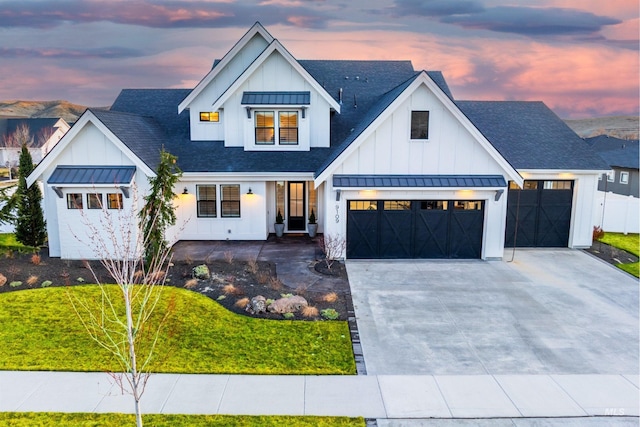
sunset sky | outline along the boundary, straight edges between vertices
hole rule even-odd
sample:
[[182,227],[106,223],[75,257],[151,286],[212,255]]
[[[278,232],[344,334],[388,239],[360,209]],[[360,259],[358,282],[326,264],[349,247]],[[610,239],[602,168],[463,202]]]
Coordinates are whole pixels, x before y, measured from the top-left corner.
[[192,88],[208,71],[214,59],[221,58],[257,20],[298,59],[411,59],[415,69],[442,70],[456,99],[501,100],[542,100],[564,119],[639,113],[639,8],[637,0],[264,0],[120,0],[100,1],[78,0],[0,0],[0,100],[65,100],[91,106],[109,106],[122,88]]

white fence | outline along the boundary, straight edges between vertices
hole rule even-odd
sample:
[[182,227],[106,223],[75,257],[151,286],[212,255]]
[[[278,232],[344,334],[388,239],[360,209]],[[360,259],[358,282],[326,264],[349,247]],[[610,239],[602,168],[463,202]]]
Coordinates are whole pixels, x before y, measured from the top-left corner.
[[595,225],[601,227],[606,232],[635,233],[640,233],[640,199],[632,196],[619,195],[611,192],[604,192],[598,191],[596,198]]

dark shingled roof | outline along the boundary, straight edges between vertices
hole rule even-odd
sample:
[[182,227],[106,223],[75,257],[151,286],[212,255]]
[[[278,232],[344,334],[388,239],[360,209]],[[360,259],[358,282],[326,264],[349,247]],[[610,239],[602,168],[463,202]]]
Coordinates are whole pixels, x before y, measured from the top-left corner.
[[15,133],[15,132],[20,126],[25,125],[29,128],[30,134],[33,138],[33,143],[29,147],[40,147],[47,141],[40,136],[47,134],[52,134],[56,129],[55,125],[59,120],[59,118],[0,118],[0,147],[4,147],[6,143],[5,138]]
[[583,170],[601,170],[609,168],[589,147],[585,142],[542,102],[504,101],[455,101],[459,108],[510,164],[517,169]]
[[134,166],[95,166],[87,167],[65,166],[57,166],[47,182],[49,184],[86,184],[90,185],[109,184],[130,184],[136,169]]
[[503,176],[497,175],[333,175],[333,185],[335,188],[356,187],[399,187],[403,188],[422,187],[506,187],[506,182]]
[[625,140],[604,135],[584,139],[599,155],[611,167],[616,167],[632,169],[640,169],[640,159],[639,140]]

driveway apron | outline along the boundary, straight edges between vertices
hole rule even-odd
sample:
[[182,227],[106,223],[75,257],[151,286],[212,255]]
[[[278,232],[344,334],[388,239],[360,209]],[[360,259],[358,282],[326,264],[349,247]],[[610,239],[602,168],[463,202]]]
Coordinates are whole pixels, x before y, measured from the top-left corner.
[[578,250],[531,249],[517,251],[514,262],[469,260],[461,261],[348,261],[347,266],[359,331],[368,374],[391,375],[624,374],[637,374],[639,365],[638,280]]

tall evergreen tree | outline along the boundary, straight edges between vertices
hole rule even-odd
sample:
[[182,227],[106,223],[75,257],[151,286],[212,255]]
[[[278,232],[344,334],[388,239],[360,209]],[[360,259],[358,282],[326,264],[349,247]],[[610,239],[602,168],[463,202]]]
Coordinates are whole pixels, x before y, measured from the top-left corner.
[[147,265],[168,247],[165,238],[165,230],[177,222],[172,199],[176,196],[173,191],[173,187],[182,175],[182,171],[176,166],[177,157],[164,150],[164,147],[160,154],[160,162],[156,171],[156,176],[149,179],[151,189],[149,194],[144,198],[145,204],[140,212],[141,230],[146,237],[145,258]]
[[23,143],[19,160],[19,176],[18,187],[16,192],[17,200],[17,209],[15,235],[17,240],[22,243],[29,246],[39,247],[43,245],[46,239],[46,225],[41,205],[42,194],[38,185],[34,183],[31,187],[27,187],[26,179],[33,170],[34,166],[32,158],[26,144]]

